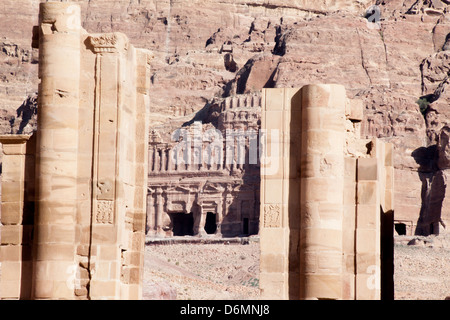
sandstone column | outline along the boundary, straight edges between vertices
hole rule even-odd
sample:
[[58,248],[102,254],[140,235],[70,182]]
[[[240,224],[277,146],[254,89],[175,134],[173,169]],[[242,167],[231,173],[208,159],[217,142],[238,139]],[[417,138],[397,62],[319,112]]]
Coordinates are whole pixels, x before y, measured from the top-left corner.
[[31,242],[33,215],[32,207],[28,205],[31,197],[30,192],[34,181],[34,177],[30,177],[29,173],[35,171],[28,166],[27,156],[30,136],[26,135],[0,135],[0,142],[2,145],[2,182],[1,205],[0,248],[0,261],[1,265],[0,288],[0,298],[9,299],[30,299],[32,262],[31,259]]
[[206,221],[206,216],[207,212],[203,209],[202,203],[197,203],[199,204],[198,208],[194,214],[194,235],[201,236],[202,236],[206,235],[206,231],[204,230]]
[[35,223],[35,260],[33,298],[74,298],[74,290],[67,281],[71,271],[75,266],[75,227],[77,203],[77,167],[78,133],[79,88],[80,76],[80,8],[70,3],[49,2],[40,4],[40,24],[39,47],[40,51],[39,76],[41,80],[39,87],[39,95],[36,172],[37,188],[36,208],[38,212]]
[[[221,225],[222,225],[223,217],[223,196],[221,196],[219,201],[217,205],[216,224],[217,228],[215,234],[219,236],[222,236]],[[225,189],[224,187],[222,191],[226,190]]]
[[163,213],[163,208],[164,202],[163,204],[164,199],[162,195],[162,189],[157,187],[156,192],[156,232],[159,236],[163,234],[162,226],[163,228],[163,223],[162,219]]
[[155,232],[156,225],[155,222],[156,217],[155,212],[155,204],[153,200],[152,190],[150,188],[147,194],[147,207],[146,212],[147,216],[146,221],[147,219],[147,226],[146,226],[148,234],[152,234],[152,236]]
[[340,299],[342,295],[342,229],[344,206],[343,200],[344,180],[345,111],[346,95],[344,87],[339,85],[309,85],[302,88],[302,102],[301,193],[300,264],[300,299]]

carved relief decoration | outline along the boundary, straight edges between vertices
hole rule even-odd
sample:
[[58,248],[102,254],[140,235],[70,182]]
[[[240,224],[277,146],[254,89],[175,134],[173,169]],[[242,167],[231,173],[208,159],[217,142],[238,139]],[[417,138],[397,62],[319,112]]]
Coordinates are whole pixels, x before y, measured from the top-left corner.
[[114,201],[102,200],[98,200],[97,203],[96,219],[96,223],[103,224],[113,224],[114,222]]
[[105,53],[118,52],[119,46],[126,50],[127,48],[127,42],[121,41],[118,33],[106,33],[98,36],[90,36],[89,39],[95,53]]
[[272,228],[281,227],[281,205],[279,204],[266,204],[264,207],[264,227],[267,228]]

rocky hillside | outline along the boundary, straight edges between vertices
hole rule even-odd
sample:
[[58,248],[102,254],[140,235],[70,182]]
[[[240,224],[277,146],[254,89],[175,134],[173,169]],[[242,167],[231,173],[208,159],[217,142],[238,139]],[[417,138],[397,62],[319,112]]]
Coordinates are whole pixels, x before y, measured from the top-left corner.
[[[450,41],[449,0],[325,0],[319,1],[299,0],[77,0],[81,6],[83,27],[90,32],[106,32],[119,31],[128,35],[134,45],[153,50],[155,57],[152,68],[152,126],[190,119],[214,98],[250,92],[266,87],[299,87],[308,83],[339,83],[345,85],[350,97],[363,99],[365,106],[364,137],[377,136],[395,144],[396,219],[418,223],[425,234],[434,231],[429,228],[440,216],[447,220],[450,215],[450,201],[445,197],[448,166],[443,162],[436,161],[438,154],[447,159],[445,133],[440,132],[450,118],[448,108],[448,73],[450,69]],[[0,7],[0,132],[29,132],[33,130],[36,104],[38,51],[31,49],[32,26],[37,24],[39,0],[2,0]],[[370,5],[377,5],[376,10],[367,12]],[[439,211],[443,204],[444,212]]]

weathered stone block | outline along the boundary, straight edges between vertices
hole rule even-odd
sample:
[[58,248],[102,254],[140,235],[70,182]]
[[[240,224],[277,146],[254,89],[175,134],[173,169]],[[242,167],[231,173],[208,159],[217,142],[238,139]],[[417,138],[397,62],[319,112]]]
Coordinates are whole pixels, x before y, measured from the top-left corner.
[[356,181],[357,163],[357,159],[355,158],[344,157],[344,177],[348,178],[346,180],[354,182]]
[[0,280],[0,287],[1,297],[4,299],[18,299],[20,296],[20,292],[21,288],[20,283],[17,279],[11,280],[3,280],[3,278],[1,282]]
[[364,116],[364,107],[363,100],[355,99],[348,99],[346,105],[345,111],[347,119],[354,121],[362,121]]
[[357,186],[355,182],[350,180],[351,179],[346,178],[344,181],[344,193],[343,195],[344,197],[343,201],[344,205],[353,205],[353,207],[356,203],[356,190]]
[[[7,261],[12,262],[20,262],[22,259],[22,246],[20,245],[7,245],[3,246],[0,246],[0,256],[3,262]],[[4,274],[1,275],[4,276]]]
[[[286,231],[282,228],[262,228],[260,231],[260,246],[262,252],[271,253],[276,254],[274,253],[285,252],[286,248],[286,244],[281,240],[284,240],[286,236]],[[278,241],[274,241],[273,239],[278,239]]]
[[272,273],[281,273],[285,272],[285,262],[286,256],[282,254],[262,254],[260,257],[260,266],[265,272]]
[[2,181],[2,203],[7,202],[19,202],[23,201],[24,195],[24,182],[22,181]]
[[355,287],[356,294],[356,300],[380,300],[380,289],[378,280],[376,275],[372,274],[356,274],[356,289]]
[[322,273],[326,272],[327,273],[341,273],[342,271],[343,261],[342,252],[325,252],[318,255],[318,271]]
[[53,281],[45,280],[36,280],[35,285],[34,294],[34,298],[39,299],[47,299],[52,297],[54,292],[53,287]]
[[372,229],[367,229],[358,228],[356,231],[356,251],[358,255],[362,253],[370,253],[374,254],[378,252],[379,254],[379,234],[380,230]]
[[283,180],[279,179],[267,179],[265,182],[264,198],[266,203],[275,204],[279,204],[283,203]]
[[3,154],[6,155],[24,155],[26,152],[26,140],[24,140],[28,138],[27,136],[23,141],[15,143],[5,143],[4,139],[2,139],[3,137],[7,138],[4,136],[0,136],[0,141],[2,141]]
[[19,283],[21,278],[22,268],[22,262],[20,261],[12,261],[4,260],[1,265],[2,271],[2,276],[1,281],[16,281]]
[[379,268],[380,263],[380,259],[379,255],[376,254],[376,251],[372,252],[374,253],[368,252],[370,253],[358,253],[356,256],[356,273],[358,274],[362,274],[369,273],[376,269],[377,267]]
[[318,251],[322,250],[333,251],[341,251],[342,245],[342,231],[339,229],[334,229],[309,228],[300,230],[300,243],[304,246],[299,248],[301,250]]
[[120,256],[120,251],[116,244],[112,245],[103,245],[99,246],[99,253],[98,257],[100,260],[107,261],[113,261],[117,260]]
[[[284,106],[284,89],[280,88],[272,88],[268,89],[263,89],[263,95],[265,103],[264,102],[263,107],[266,111],[277,110],[283,110]],[[277,127],[281,129],[281,126]]]
[[379,205],[379,201],[380,201],[379,197],[378,182],[376,181],[360,181],[358,182],[357,191],[357,204],[366,205]]
[[391,143],[386,143],[384,144],[385,150],[385,154],[384,165],[387,167],[393,167],[394,165],[394,145]]
[[260,272],[260,287],[262,288],[261,293],[261,297],[264,299],[276,300],[287,299],[288,297],[288,289],[287,282],[288,274],[282,273],[272,273]]
[[380,215],[379,210],[380,212],[380,207],[376,205],[358,205],[357,208],[357,228],[366,229],[375,229],[379,226],[380,222]]
[[23,230],[23,226],[21,225],[2,225],[4,226],[0,226],[0,240],[2,245],[17,245],[22,243]]
[[93,228],[92,233],[92,243],[95,244],[111,244],[116,242],[118,237],[117,232],[117,227],[113,225],[97,225]]
[[358,181],[365,181],[370,180],[375,181],[379,179],[379,160],[376,158],[359,158],[357,162],[358,163],[357,176]]
[[52,261],[65,261],[72,260],[75,252],[73,245],[69,244],[49,243],[41,243],[39,246],[40,248],[36,254],[36,260],[40,260],[45,261],[45,260]]
[[302,298],[309,299],[340,299],[342,294],[342,275],[338,274],[317,274],[319,275],[311,274],[306,274],[304,278],[307,295]]
[[115,299],[118,292],[118,282],[113,280],[106,281],[96,280],[92,280],[90,286],[90,293],[92,298],[95,299]]

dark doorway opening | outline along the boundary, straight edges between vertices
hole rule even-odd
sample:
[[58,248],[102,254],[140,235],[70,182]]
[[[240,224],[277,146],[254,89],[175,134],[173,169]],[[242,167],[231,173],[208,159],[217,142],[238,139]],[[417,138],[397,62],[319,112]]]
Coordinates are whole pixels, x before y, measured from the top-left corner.
[[402,223],[397,223],[394,225],[395,231],[396,231],[398,235],[406,235],[406,224]]
[[244,235],[248,235],[249,233],[249,218],[243,218],[243,233]]
[[194,234],[193,230],[194,222],[193,213],[185,213],[181,212],[183,213],[171,213],[170,216],[173,226],[173,235],[176,236],[181,236],[192,235]]
[[433,234],[439,235],[439,228],[438,224],[436,228],[436,225],[433,223],[431,223],[429,229],[430,230],[429,233],[431,235],[435,235]]
[[381,250],[380,254],[381,258],[381,300],[394,300],[394,229],[396,229],[398,225],[403,225],[405,233],[406,235],[406,224],[400,223],[394,225],[394,213],[392,209],[384,213],[380,205],[381,230],[380,237],[381,242],[380,245]]
[[215,213],[209,212],[207,212],[205,224],[205,232],[208,234],[214,234],[216,231],[217,230],[216,217]]

